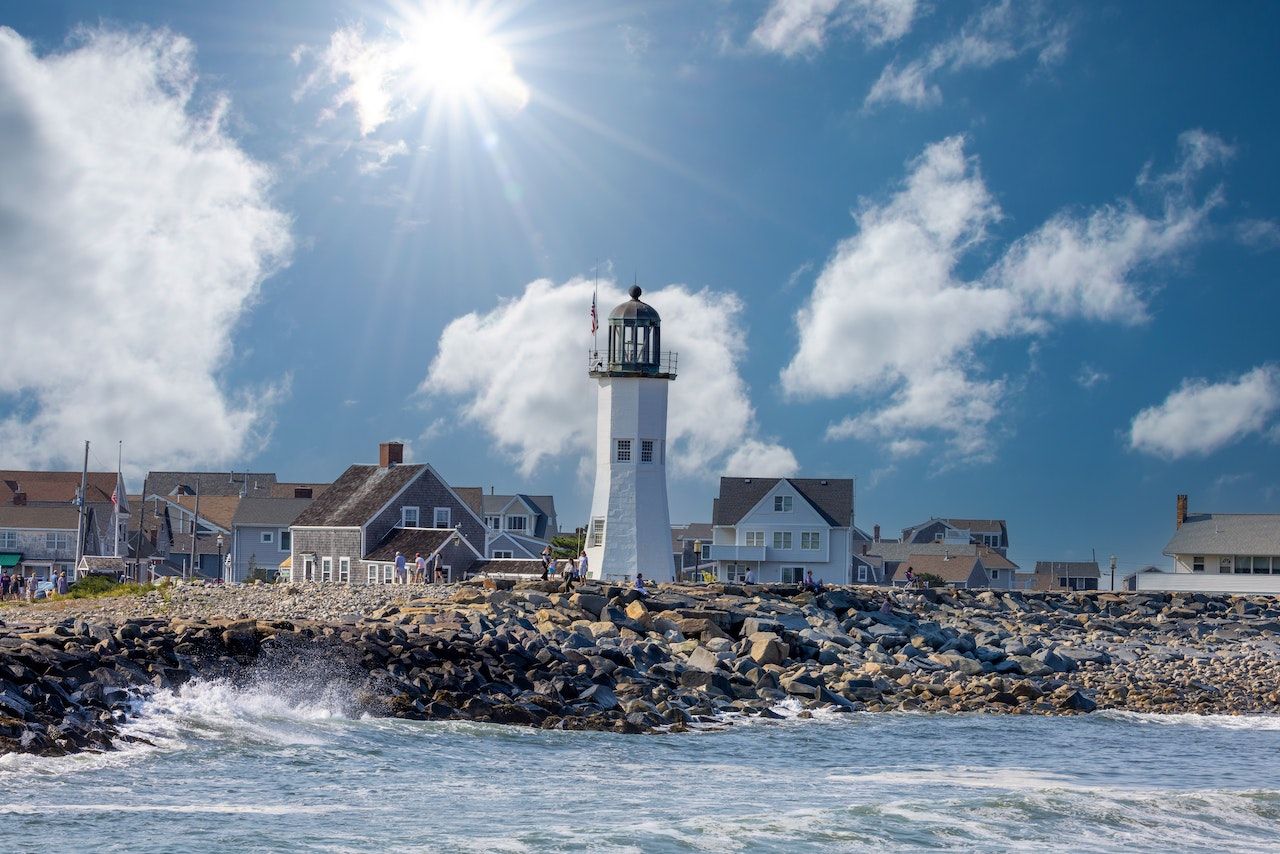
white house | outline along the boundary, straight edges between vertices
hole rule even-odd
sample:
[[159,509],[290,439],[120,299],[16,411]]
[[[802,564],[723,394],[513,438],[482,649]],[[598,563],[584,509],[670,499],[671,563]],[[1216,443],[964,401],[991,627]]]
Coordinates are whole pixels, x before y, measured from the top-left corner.
[[721,477],[719,495],[713,502],[712,545],[703,549],[704,559],[713,562],[717,578],[723,581],[743,581],[751,570],[756,582],[798,583],[812,570],[814,579],[827,584],[853,584],[854,544],[854,481],[850,479],[750,478]]
[[1188,495],[1177,495],[1174,534],[1163,553],[1173,558],[1172,572],[1141,572],[1132,577],[1135,590],[1182,590],[1235,593],[1280,593],[1280,514],[1190,513],[1188,509]]

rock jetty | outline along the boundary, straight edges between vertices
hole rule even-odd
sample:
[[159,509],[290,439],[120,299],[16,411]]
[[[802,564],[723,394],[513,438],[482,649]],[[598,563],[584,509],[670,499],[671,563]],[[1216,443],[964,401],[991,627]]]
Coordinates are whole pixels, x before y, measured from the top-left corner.
[[151,692],[177,689],[193,679],[249,680],[270,671],[305,681],[312,674],[343,674],[354,712],[427,720],[458,719],[547,728],[648,732],[729,723],[737,715],[776,717],[783,700],[803,716],[821,708],[847,712],[970,712],[1059,715],[1113,708],[1146,712],[1255,713],[1280,709],[1280,604],[1275,599],[1191,594],[1053,593],[929,590],[909,593],[865,587],[837,588],[815,595],[792,586],[664,585],[643,597],[632,589],[588,583],[568,594],[553,583],[488,582],[448,587],[345,589],[308,584],[226,588],[185,585],[157,598],[87,600],[0,608],[0,751],[52,754],[108,749],[132,737],[121,729]]

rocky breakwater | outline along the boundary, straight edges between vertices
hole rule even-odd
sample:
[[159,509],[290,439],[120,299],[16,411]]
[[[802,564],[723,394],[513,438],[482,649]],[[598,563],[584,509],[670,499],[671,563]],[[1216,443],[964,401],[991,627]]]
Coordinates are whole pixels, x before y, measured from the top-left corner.
[[[0,629],[0,751],[58,753],[111,747],[124,738],[121,728],[150,692],[177,689],[197,677],[270,686],[275,679],[307,692],[339,685],[353,712],[418,719],[459,719],[552,728],[641,732],[726,722],[738,715],[777,717],[784,701],[803,716],[815,710],[1076,714],[1106,708],[1170,712],[1271,712],[1280,706],[1280,608],[1273,599],[1179,594],[1032,594],[966,591],[892,592],[868,588],[837,589],[816,595],[785,586],[665,586],[642,598],[636,591],[592,583],[566,594],[547,584],[495,585],[456,588],[447,598],[419,598],[325,620],[263,618],[98,616]],[[300,596],[282,587],[275,596]]]

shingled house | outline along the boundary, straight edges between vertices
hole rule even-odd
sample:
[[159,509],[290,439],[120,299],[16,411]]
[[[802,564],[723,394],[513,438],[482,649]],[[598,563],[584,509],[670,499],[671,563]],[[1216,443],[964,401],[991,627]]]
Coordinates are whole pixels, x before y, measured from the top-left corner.
[[350,584],[389,583],[394,580],[394,558],[399,550],[410,564],[419,552],[431,563],[439,554],[441,565],[451,581],[463,577],[474,562],[483,558],[486,538],[484,522],[429,464],[403,464],[403,444],[389,441],[379,446],[379,465],[352,465],[304,510],[291,525],[291,571],[294,582],[326,582]]
[[485,523],[487,540],[484,550],[487,557],[499,559],[537,559],[558,532],[554,497],[549,495],[495,494],[492,486],[488,495],[479,487],[459,487],[454,490]]
[[901,542],[917,544],[934,543],[951,545],[956,544],[970,544],[987,547],[1005,556],[1010,545],[1006,520],[997,519],[939,518],[935,517],[911,527],[904,529]]

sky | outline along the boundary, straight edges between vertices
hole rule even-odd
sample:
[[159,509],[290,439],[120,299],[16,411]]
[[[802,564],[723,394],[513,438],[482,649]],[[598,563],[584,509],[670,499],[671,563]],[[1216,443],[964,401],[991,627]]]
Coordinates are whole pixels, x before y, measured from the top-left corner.
[[856,477],[856,524],[890,534],[933,516],[1007,519],[1015,562],[1117,557],[1120,575],[1163,558],[1181,491],[1194,511],[1280,512],[1280,121],[1280,8],[1272,4],[981,2],[902,0],[685,0],[681,2],[170,2],[0,2],[0,467],[77,467],[87,438],[94,468],[111,469],[119,440],[134,490],[147,469],[273,470],[286,480],[334,479],[348,464],[374,461],[378,442],[396,438],[453,484],[555,495],[562,528],[582,524],[590,508],[596,387],[586,374],[593,292],[605,314],[634,282],[663,316],[665,345],[680,353],[669,418],[669,488],[673,522],[708,520],[719,476]]

